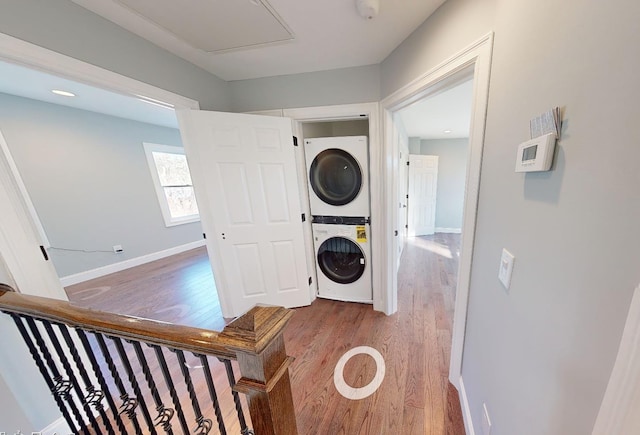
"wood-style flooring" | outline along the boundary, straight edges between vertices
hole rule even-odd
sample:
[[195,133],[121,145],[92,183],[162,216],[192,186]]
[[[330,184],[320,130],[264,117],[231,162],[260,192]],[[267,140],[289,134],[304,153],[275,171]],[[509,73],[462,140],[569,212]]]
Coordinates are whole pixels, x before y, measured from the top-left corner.
[[[287,353],[295,357],[290,372],[299,434],[465,434],[457,391],[448,382],[449,358],[460,235],[438,234],[409,239],[403,253],[399,272],[398,295],[398,312],[391,316],[376,312],[368,305],[317,299],[311,306],[298,308],[285,331]],[[69,287],[67,292],[71,301],[86,307],[217,330],[221,330],[228,321],[222,318],[205,249],[197,249],[177,256]],[[357,346],[370,346],[381,353],[385,362],[385,376],[379,389],[370,396],[360,400],[349,400],[340,395],[334,385],[334,367],[344,353]],[[369,384],[375,375],[376,363],[369,355],[359,354],[350,359],[344,367],[344,381],[352,387],[359,388]],[[212,367],[215,376],[223,377],[216,373],[221,367]]]

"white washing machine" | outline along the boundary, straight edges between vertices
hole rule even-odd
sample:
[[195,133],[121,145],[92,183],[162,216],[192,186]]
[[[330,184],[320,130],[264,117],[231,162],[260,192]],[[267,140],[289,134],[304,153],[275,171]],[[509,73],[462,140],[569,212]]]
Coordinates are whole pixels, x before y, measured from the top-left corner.
[[318,283],[318,297],[352,302],[373,303],[372,281],[370,259],[370,225],[364,219],[346,218],[336,218],[344,222],[340,224],[318,223],[312,223]]
[[366,136],[352,136],[348,137],[315,138],[305,140],[305,156],[309,180],[309,191],[311,215],[316,216],[370,217],[369,187],[368,141]]

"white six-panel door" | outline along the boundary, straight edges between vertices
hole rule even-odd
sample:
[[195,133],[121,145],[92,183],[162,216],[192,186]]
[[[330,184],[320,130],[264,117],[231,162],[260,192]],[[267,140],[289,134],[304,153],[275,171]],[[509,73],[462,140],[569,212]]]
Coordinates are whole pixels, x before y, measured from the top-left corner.
[[287,307],[310,305],[310,296],[299,197],[299,190],[293,145],[290,119],[265,116],[191,110],[177,111],[181,133],[192,175],[203,228],[207,236],[207,245],[224,317],[234,317],[242,314],[257,303],[280,305]]
[[437,185],[438,161],[438,156],[409,155],[409,169],[408,234],[410,237],[414,236],[429,235],[434,234],[435,230],[436,197]]

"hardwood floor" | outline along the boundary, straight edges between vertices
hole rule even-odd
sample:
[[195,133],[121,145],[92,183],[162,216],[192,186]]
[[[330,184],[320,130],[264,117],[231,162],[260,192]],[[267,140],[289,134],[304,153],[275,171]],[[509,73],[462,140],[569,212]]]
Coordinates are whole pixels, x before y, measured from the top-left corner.
[[202,247],[183,253],[64,288],[71,302],[79,306],[117,313],[147,318],[214,330],[222,330],[228,321],[223,318],[206,249]]
[[[447,382],[459,244],[459,235],[437,234],[433,236],[410,239],[403,253],[399,274],[398,299],[398,312],[391,316],[372,311],[371,306],[318,299],[310,307],[298,308],[285,333],[288,354],[297,358],[291,368],[292,385],[300,433],[339,434],[465,434],[457,391]],[[369,346],[381,352],[386,364],[386,373],[383,383],[375,393],[365,399],[354,401],[342,397],[334,387],[333,372],[338,359],[347,351],[355,346]],[[347,384],[355,388],[366,386],[375,377],[375,361],[369,355],[357,355],[345,365],[344,378]]]
[[[310,306],[297,309],[285,332],[287,352],[296,358],[290,370],[299,434],[465,434],[457,391],[447,382],[457,268],[460,235],[438,234],[432,236],[409,239],[402,256],[398,287],[398,312],[391,316],[376,312],[368,305],[318,299]],[[221,316],[205,249],[198,249],[167,260],[163,260],[66,288],[71,301],[87,307],[218,330],[227,322]],[[357,346],[370,346],[381,353],[385,362],[385,376],[379,389],[362,400],[349,400],[342,396],[334,385],[334,368],[343,353]],[[376,363],[370,355],[360,354],[349,359],[344,368],[344,382],[355,389],[370,384],[376,374]]]

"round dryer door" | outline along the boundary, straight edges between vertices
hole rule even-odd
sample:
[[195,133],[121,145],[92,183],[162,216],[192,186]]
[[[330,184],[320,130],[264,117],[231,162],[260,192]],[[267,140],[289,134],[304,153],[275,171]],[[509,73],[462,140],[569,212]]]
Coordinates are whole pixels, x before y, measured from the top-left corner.
[[310,168],[309,178],[311,187],[315,193],[322,201],[335,206],[345,205],[351,202],[359,193],[362,185],[363,178],[361,169],[356,159],[349,153],[341,149],[327,149],[318,154],[313,161]]
[[358,280],[363,274],[365,270],[365,257],[359,246],[351,240],[341,237],[333,237],[323,242],[318,250],[317,258],[319,267],[326,276],[333,281],[342,284],[349,284]]

